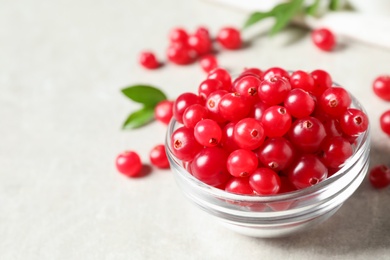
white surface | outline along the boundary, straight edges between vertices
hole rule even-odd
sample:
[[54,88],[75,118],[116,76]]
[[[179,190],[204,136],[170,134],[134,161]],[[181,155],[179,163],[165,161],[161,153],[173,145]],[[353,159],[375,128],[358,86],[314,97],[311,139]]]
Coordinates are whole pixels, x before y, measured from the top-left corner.
[[[390,188],[375,191],[366,180],[359,189],[332,218],[311,232],[284,239],[263,240],[240,236],[218,225],[208,216],[187,202],[176,187],[171,171],[154,170],[146,178],[130,180],[117,173],[114,166],[114,158],[122,150],[133,149],[139,152],[144,162],[148,164],[148,152],[155,144],[163,142],[165,127],[156,122],[136,131],[121,131],[120,126],[128,113],[138,107],[120,94],[120,88],[133,83],[142,82],[158,85],[172,98],[185,91],[195,91],[198,83],[205,76],[197,64],[186,67],[167,66],[155,72],[145,71],[137,65],[137,56],[140,50],[150,47],[162,58],[167,45],[166,36],[171,27],[179,25],[192,29],[201,24],[210,26],[213,35],[221,26],[229,24],[241,26],[247,14],[200,1],[115,1],[20,1],[2,0],[0,6],[0,259],[257,259],[384,259],[390,254]],[[344,41],[344,45],[332,53],[324,53],[314,47],[305,31],[293,27],[270,39],[254,29],[243,35],[252,41],[252,47],[233,52],[223,52],[218,56],[220,64],[234,70],[239,70],[246,66],[265,68],[272,66],[309,70],[320,68],[328,70],[336,80],[358,97],[368,110],[373,132],[372,163],[389,163],[390,139],[379,131],[378,119],[381,112],[390,108],[390,104],[380,101],[370,89],[373,78],[382,73],[390,74],[390,51]]]
[[353,8],[358,11],[364,13],[370,13],[376,15],[380,14],[383,15],[389,16],[390,14],[390,1],[386,0],[373,0],[369,1],[365,0],[348,0],[348,1]]
[[[328,6],[330,1],[321,0],[321,16],[317,17],[308,16],[304,18],[297,18],[293,21],[312,29],[321,28],[328,28],[339,37],[343,37],[360,42],[378,47],[390,49],[390,1],[386,0],[376,0],[372,1],[362,0],[358,0],[350,1],[350,3],[357,11],[340,11],[334,12],[328,11]],[[257,1],[245,0],[241,1],[229,0],[208,0],[249,12],[260,11],[265,12],[271,10],[274,6],[283,2],[279,0],[265,1]],[[313,1],[307,1],[308,5]],[[346,4],[341,2],[342,5]]]
[[328,28],[338,36],[341,37],[345,37],[378,47],[382,47],[390,50],[390,26],[390,16],[370,14],[346,11],[341,12],[331,12],[318,19],[311,17],[307,17],[304,22],[311,28]]

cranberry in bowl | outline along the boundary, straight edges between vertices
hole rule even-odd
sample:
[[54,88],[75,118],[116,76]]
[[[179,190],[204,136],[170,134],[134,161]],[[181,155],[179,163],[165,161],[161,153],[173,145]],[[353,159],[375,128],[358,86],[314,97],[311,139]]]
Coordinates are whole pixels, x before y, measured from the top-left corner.
[[[297,91],[299,84],[291,83],[296,77],[290,77],[274,75],[266,79],[258,75],[244,72],[231,82],[231,88],[217,89],[206,98],[195,104],[189,104],[188,111],[196,115],[189,125],[181,123],[174,117],[169,124],[165,142],[167,155],[178,186],[184,195],[194,204],[212,216],[229,229],[244,235],[256,237],[279,237],[291,235],[308,230],[331,217],[356,190],[364,179],[368,169],[370,144],[370,131],[364,108],[353,96],[336,84],[325,86],[320,82],[316,82],[309,91],[305,82],[305,90]],[[292,97],[302,97],[305,102],[311,107],[303,113],[297,113],[297,105]],[[203,105],[209,113],[200,108],[197,114],[193,112]],[[226,86],[226,73],[218,73],[224,76],[224,85]],[[263,93],[271,91],[272,99]],[[312,96],[315,103],[306,101],[311,99],[307,96]],[[267,89],[267,84],[274,86],[272,90]],[[183,116],[189,118],[184,110]],[[317,72],[312,75],[322,74]]]

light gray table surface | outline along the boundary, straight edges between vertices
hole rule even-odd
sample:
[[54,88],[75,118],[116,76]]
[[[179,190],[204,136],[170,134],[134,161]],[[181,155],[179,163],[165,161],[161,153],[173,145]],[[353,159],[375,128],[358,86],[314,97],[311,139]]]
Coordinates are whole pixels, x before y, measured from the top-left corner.
[[[332,218],[309,232],[292,237],[277,239],[259,239],[242,236],[226,229],[186,200],[177,187],[171,171],[154,169],[146,178],[128,179],[116,172],[114,163],[116,155],[123,150],[137,150],[147,165],[150,148],[164,141],[165,125],[155,122],[135,131],[123,131],[119,128],[129,112],[140,107],[120,94],[120,88],[136,83],[149,83],[160,87],[172,99],[184,91],[196,91],[198,83],[205,77],[198,64],[182,67],[168,64],[161,69],[152,72],[142,69],[137,62],[139,52],[144,49],[154,50],[164,60],[168,31],[177,25],[192,30],[199,25],[208,25],[213,35],[224,25],[241,26],[248,13],[197,0],[131,1],[98,1],[0,0],[0,260],[24,259],[275,259],[389,259],[390,251],[390,188],[375,191],[366,179],[357,191]],[[331,53],[324,53],[314,47],[306,31],[299,28],[290,28],[271,38],[253,28],[244,34],[244,38],[251,43],[250,47],[237,51],[223,51],[217,56],[221,65],[233,71],[238,71],[248,66],[256,66],[263,69],[273,66],[305,70],[324,69],[329,71],[335,79],[357,97],[367,109],[371,121],[372,137],[371,164],[389,163],[390,139],[380,131],[378,120],[381,113],[390,108],[390,104],[382,101],[374,95],[371,89],[372,80],[380,74],[390,74],[390,50],[380,49],[343,39],[341,47]]]

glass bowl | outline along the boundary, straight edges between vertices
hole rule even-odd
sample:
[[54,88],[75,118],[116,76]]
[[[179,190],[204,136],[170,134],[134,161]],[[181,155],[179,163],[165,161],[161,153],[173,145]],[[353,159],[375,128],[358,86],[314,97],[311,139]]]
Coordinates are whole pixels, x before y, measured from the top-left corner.
[[[176,158],[170,148],[170,136],[181,124],[172,119],[168,127],[165,144],[168,158],[178,187],[191,202],[215,218],[226,227],[241,234],[256,237],[279,237],[291,235],[311,228],[326,220],[333,215],[356,190],[362,182],[367,172],[369,164],[370,138],[370,129],[359,136],[354,145],[354,152],[342,168],[330,177],[311,187],[287,193],[267,196],[260,196],[240,195],[226,192],[208,185],[195,178],[186,169],[189,165]],[[359,102],[351,94],[352,106],[366,112]]]

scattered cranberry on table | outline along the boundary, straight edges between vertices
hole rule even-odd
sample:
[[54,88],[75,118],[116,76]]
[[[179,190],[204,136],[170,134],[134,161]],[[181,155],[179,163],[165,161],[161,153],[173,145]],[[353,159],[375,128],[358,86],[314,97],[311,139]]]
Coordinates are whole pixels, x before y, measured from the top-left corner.
[[287,95],[284,101],[284,105],[287,110],[289,111],[290,115],[296,118],[301,118],[306,117],[312,114],[315,108],[316,103],[312,95],[308,92],[302,89],[298,88],[293,88]]
[[142,165],[141,159],[137,153],[133,151],[124,151],[117,156],[116,161],[116,166],[118,171],[123,174],[129,177],[139,177],[141,173]]
[[324,51],[330,51],[335,48],[336,42],[335,35],[328,29],[324,28],[320,28],[312,31],[311,36],[313,43],[320,49]]
[[331,75],[327,72],[323,70],[315,70],[310,73],[310,74],[314,81],[314,86],[312,91],[308,90],[307,90],[315,96],[318,97],[320,97],[324,91],[332,86],[332,79]]
[[196,57],[196,53],[190,47],[185,44],[181,43],[175,43],[171,45],[170,45],[167,50],[167,56],[169,61],[175,64],[180,65],[186,65],[191,63],[195,61]]
[[313,76],[306,72],[301,70],[297,70],[292,73],[290,77],[290,82],[292,89],[293,89],[297,88],[308,92],[312,92],[313,91],[315,82],[314,81]]
[[257,194],[262,195],[269,195],[276,194],[279,192],[281,185],[281,181],[279,175],[274,171],[268,168],[262,167],[258,167],[254,172],[254,173],[249,176],[249,183],[252,188]]
[[388,110],[383,113],[382,114],[380,118],[380,125],[383,132],[390,136],[390,110]]
[[224,48],[226,49],[233,50],[241,48],[242,44],[241,34],[239,30],[233,27],[224,27],[218,32],[217,39],[218,43]]
[[383,76],[379,76],[374,80],[373,85],[372,87],[375,94],[382,99],[388,101],[390,101],[390,75],[381,75]]
[[196,141],[200,144],[205,147],[213,147],[217,145],[220,141],[222,137],[222,131],[218,123],[213,120],[205,118],[205,119],[201,120],[195,125],[194,130],[194,134]]
[[155,69],[159,67],[160,65],[160,64],[157,60],[154,53],[147,51],[143,51],[145,52],[141,52],[139,59],[140,64],[145,68],[150,69]]
[[195,35],[190,35],[187,42],[188,46],[197,53],[198,56],[204,55],[209,53],[211,52],[213,48],[211,39],[205,34],[193,34]]
[[210,38],[211,40],[209,30],[207,28],[203,26],[200,26],[196,29],[195,34],[196,35]]
[[231,174],[232,175],[236,177],[246,177],[253,173],[256,169],[258,165],[258,159],[256,155],[253,151],[251,151],[244,149],[238,149],[230,153],[230,154],[227,160],[227,164],[228,170]]
[[182,28],[174,28],[170,31],[169,35],[169,39],[171,43],[179,43],[183,44],[187,42],[188,36],[188,34],[186,30]]
[[225,191],[232,193],[244,195],[253,195],[254,193],[253,189],[252,188],[249,183],[249,178],[247,177],[240,177],[236,178],[231,178],[228,182],[225,187]]
[[170,168],[169,162],[165,151],[165,147],[163,144],[159,144],[154,147],[153,148],[150,152],[149,157],[151,164],[157,167],[157,168],[166,169]]
[[370,170],[369,175],[369,180],[372,186],[379,189],[382,188],[384,188],[390,185],[390,170],[387,166],[383,165],[377,165]]

